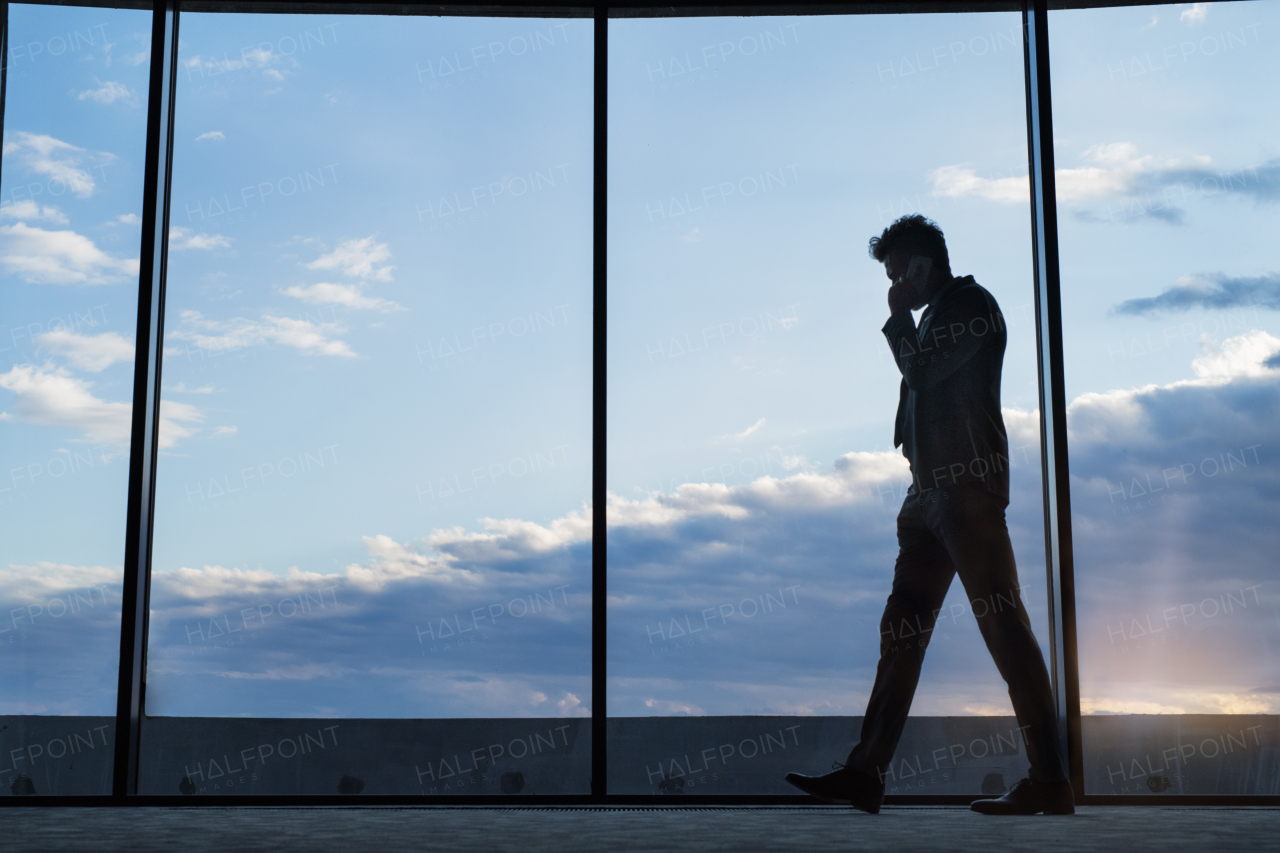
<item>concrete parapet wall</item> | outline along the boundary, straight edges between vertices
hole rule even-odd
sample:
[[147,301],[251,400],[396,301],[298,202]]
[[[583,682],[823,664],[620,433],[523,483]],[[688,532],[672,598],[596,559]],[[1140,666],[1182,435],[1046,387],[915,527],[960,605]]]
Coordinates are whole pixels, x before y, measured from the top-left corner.
[[[585,794],[590,790],[590,719],[574,718],[446,719],[442,720],[206,718],[151,717],[144,727],[142,767],[143,794],[202,796],[258,794]],[[733,716],[729,717],[634,717],[610,719],[609,791],[620,794],[789,794],[795,791],[782,780],[789,770],[819,775],[846,757],[858,737],[862,717]],[[1087,794],[1280,795],[1280,717],[1272,715],[1121,715],[1083,717]],[[1014,717],[911,717],[885,781],[887,792],[901,794],[997,794],[1027,773],[1026,757]],[[114,736],[114,717],[0,716],[0,794],[104,794],[110,791]]]

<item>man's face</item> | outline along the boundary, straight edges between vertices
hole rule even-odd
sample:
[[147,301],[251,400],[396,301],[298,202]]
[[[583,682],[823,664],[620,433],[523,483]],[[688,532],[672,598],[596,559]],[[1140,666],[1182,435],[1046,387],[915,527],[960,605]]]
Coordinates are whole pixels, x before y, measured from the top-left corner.
[[910,256],[902,252],[892,252],[884,262],[886,274],[893,286],[899,288],[904,296],[908,298],[910,307],[914,310],[924,307],[927,303],[927,284],[933,259],[922,256]]

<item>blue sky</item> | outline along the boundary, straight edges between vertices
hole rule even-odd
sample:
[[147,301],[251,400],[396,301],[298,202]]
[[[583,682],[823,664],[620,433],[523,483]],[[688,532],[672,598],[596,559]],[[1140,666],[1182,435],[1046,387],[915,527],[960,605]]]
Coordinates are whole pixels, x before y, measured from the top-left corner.
[[[588,22],[203,15],[182,16],[148,703],[152,714],[295,716],[542,716],[589,714],[592,33]],[[1028,604],[1043,644],[1045,616],[1021,41],[1017,15],[620,20],[610,26],[609,276],[610,712],[617,714],[860,713],[874,670],[878,614],[888,589],[906,464],[890,445],[898,376],[881,337],[886,283],[865,242],[901,213],[926,212],[946,231],[954,272],[973,275],[1001,301],[1010,330],[1003,391],[1014,462],[1010,523]],[[1260,82],[1276,78],[1275,3],[1054,12],[1052,57],[1084,694],[1087,711],[1275,711],[1280,679],[1258,652],[1279,637],[1270,565],[1277,482],[1272,458],[1277,384],[1276,103]],[[137,12],[13,6],[0,251],[8,363],[0,365],[5,464],[5,599],[28,614],[2,635],[7,713],[110,713],[113,695],[128,412],[146,79],[146,16]],[[1007,698],[961,593],[952,590],[914,709],[919,714],[1007,714]],[[61,53],[68,32],[95,34]]]
[[146,94],[149,21],[144,12],[36,8],[16,4],[12,7],[2,198],[5,259],[2,277],[7,375],[3,392],[5,478],[3,536],[9,621],[3,634],[5,695],[10,713],[101,713],[113,706],[116,661],[109,649],[119,636],[119,582],[121,569],[137,283],[137,268],[145,114],[140,100]]

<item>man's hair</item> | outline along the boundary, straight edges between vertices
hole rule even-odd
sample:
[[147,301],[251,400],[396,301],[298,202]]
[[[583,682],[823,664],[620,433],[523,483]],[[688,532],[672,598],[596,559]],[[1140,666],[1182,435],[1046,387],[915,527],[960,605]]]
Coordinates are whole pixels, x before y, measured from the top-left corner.
[[869,242],[869,253],[877,262],[884,262],[893,252],[903,252],[908,256],[919,255],[931,258],[935,266],[945,271],[951,270],[943,233],[936,223],[920,214],[910,214],[898,218],[877,237],[872,237]]

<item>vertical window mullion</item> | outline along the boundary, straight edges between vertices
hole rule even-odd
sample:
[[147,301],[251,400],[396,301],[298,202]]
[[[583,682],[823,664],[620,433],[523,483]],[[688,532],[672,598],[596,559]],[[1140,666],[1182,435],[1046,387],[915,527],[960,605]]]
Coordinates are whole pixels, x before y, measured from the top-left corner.
[[1077,800],[1083,796],[1083,770],[1080,721],[1080,704],[1071,523],[1061,301],[1058,249],[1046,0],[1026,0],[1023,16],[1035,295],[1041,424],[1041,451],[1044,497],[1048,607],[1050,623],[1050,668],[1059,723],[1061,746]]
[[[8,47],[8,40],[9,4],[6,0],[0,3],[0,152],[3,148],[4,132],[5,99],[7,87]],[[0,168],[3,164],[3,157],[0,153]]]
[[122,599],[122,617],[117,702],[115,755],[112,792],[115,798],[137,794],[141,725],[145,694],[145,673],[150,581],[150,561],[159,421],[162,333],[172,150],[172,125],[175,102],[178,12],[176,0],[155,0],[153,15],[142,216],[137,326]]
[[606,628],[607,611],[606,514],[606,471],[607,285],[606,262],[607,238],[607,153],[608,7],[603,5],[595,8],[594,29],[593,277],[593,379],[592,500],[593,512],[592,535],[592,694],[591,795],[602,799],[607,793],[607,724],[606,703],[607,651]]

